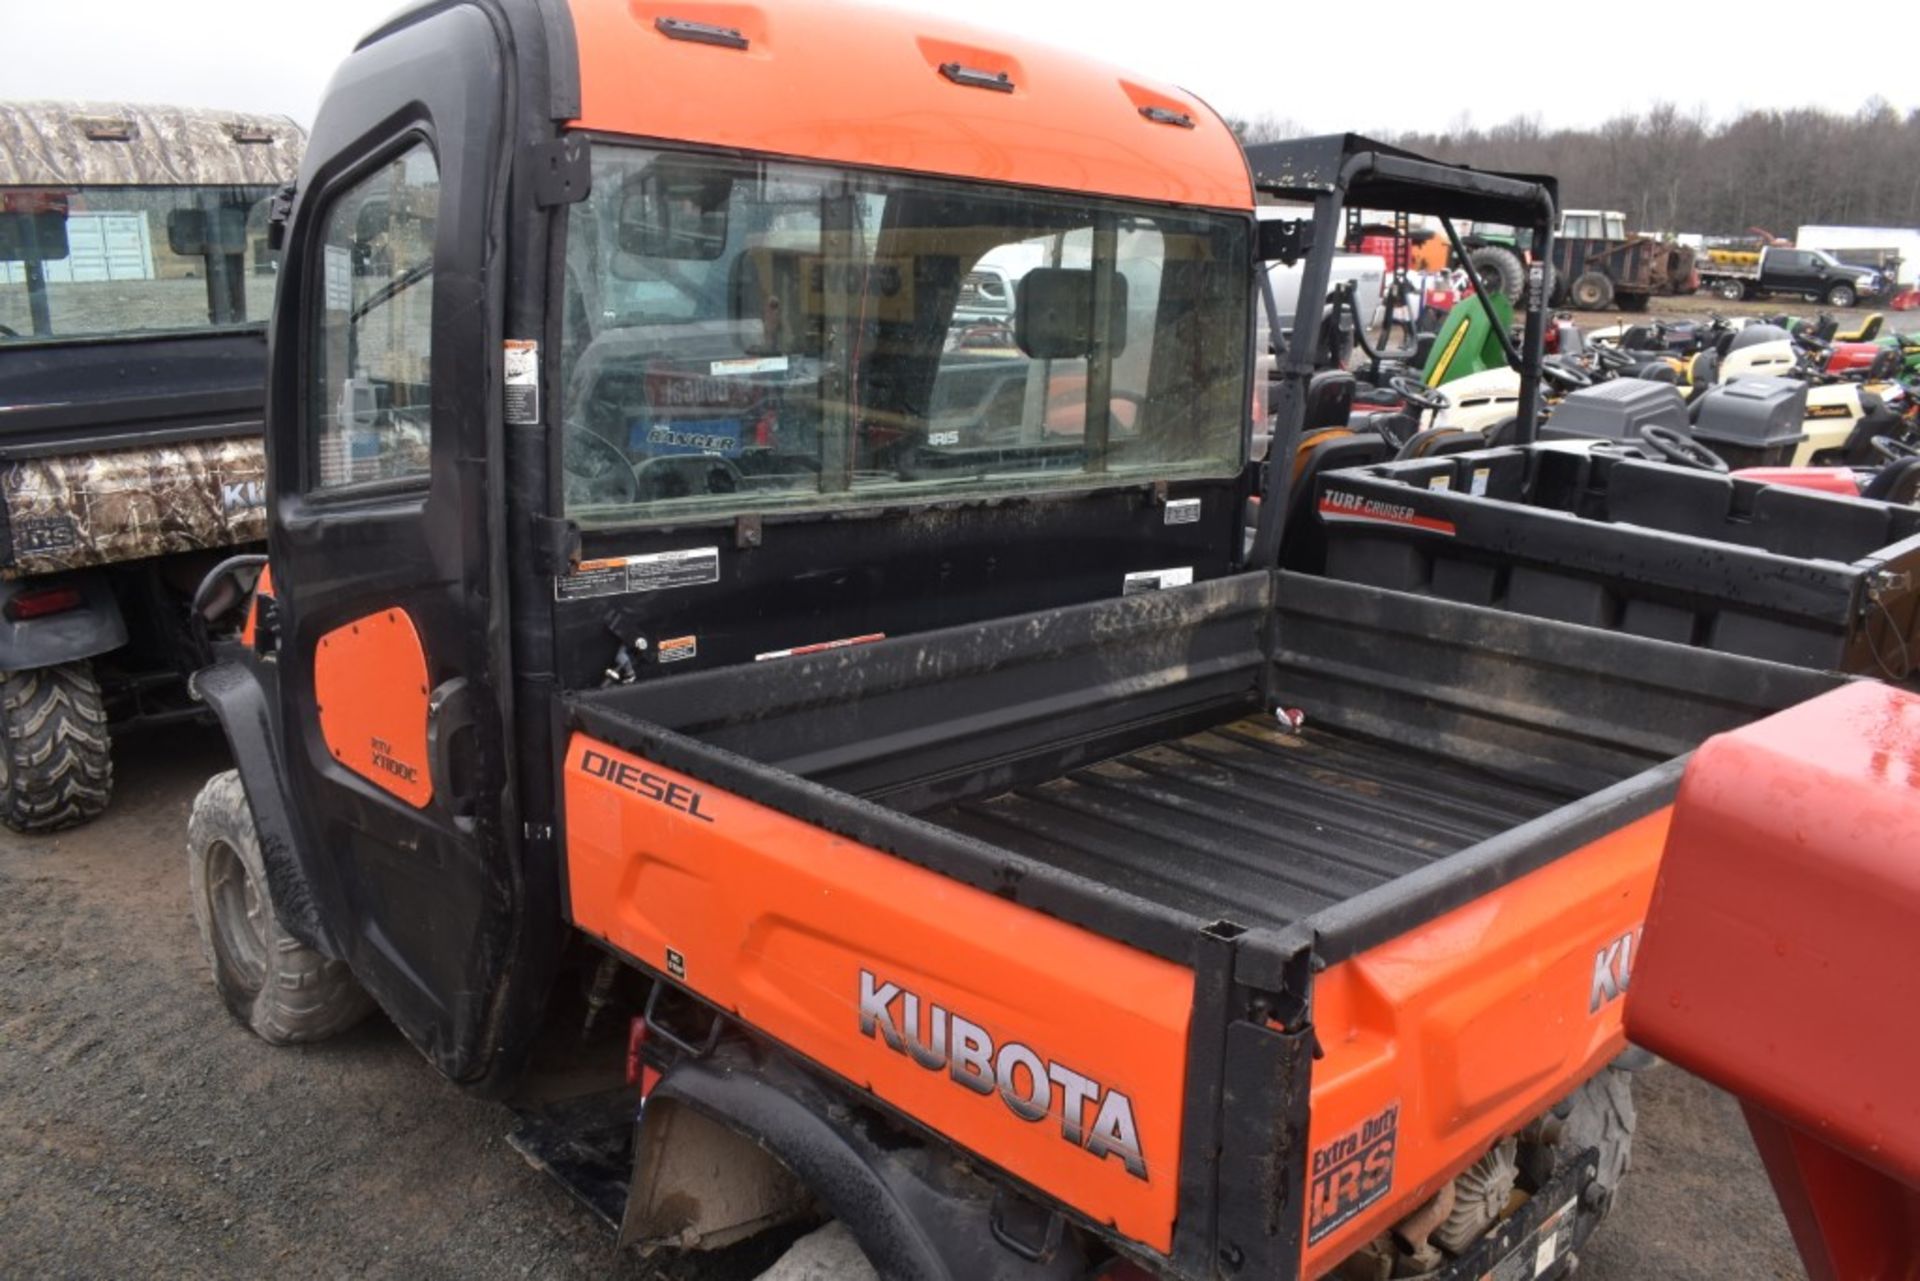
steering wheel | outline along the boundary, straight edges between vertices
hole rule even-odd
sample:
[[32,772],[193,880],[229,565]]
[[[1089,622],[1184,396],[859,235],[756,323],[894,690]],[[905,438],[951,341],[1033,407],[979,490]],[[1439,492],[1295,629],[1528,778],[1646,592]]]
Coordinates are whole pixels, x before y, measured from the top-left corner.
[[1899,438],[1882,435],[1871,438],[1870,444],[1873,451],[1885,461],[1892,462],[1910,458],[1920,457],[1920,448]]
[[639,501],[656,501],[664,499],[737,492],[742,486],[744,475],[736,463],[724,456],[701,454],[653,456],[639,464],[633,471]]
[[1730,470],[1728,463],[1716,453],[1688,436],[1671,428],[1650,424],[1640,428],[1638,435],[1640,440],[1668,462],[1677,465],[1722,474]]
[[1592,374],[1578,366],[1558,361],[1544,361],[1541,366],[1541,373],[1543,378],[1566,391],[1576,390],[1593,385],[1595,380]]
[[633,466],[624,451],[611,441],[578,423],[568,422],[564,427],[563,464],[569,500],[590,504],[630,505],[639,501],[639,490]]
[[1406,402],[1417,408],[1436,413],[1450,408],[1452,402],[1443,392],[1427,387],[1413,377],[1403,375],[1389,378],[1389,388]]
[[1608,371],[1617,372],[1630,368],[1636,363],[1633,357],[1620,349],[1608,343],[1595,343],[1590,348],[1594,354],[1598,364]]

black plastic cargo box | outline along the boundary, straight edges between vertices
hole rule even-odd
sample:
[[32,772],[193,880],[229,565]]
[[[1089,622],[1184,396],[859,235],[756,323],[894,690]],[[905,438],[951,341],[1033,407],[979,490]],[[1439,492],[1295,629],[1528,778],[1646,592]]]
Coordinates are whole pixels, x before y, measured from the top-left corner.
[[1807,404],[1807,384],[1797,380],[1765,377],[1738,379],[1708,391],[1696,406],[1692,436],[1719,454],[1734,468],[1787,465],[1806,436],[1804,422]]
[[1920,510],[1752,481],[1627,457],[1610,450],[1545,444],[1375,465],[1334,472],[1321,478],[1315,499],[1327,542],[1326,576],[1818,669],[1906,678],[1920,649]]

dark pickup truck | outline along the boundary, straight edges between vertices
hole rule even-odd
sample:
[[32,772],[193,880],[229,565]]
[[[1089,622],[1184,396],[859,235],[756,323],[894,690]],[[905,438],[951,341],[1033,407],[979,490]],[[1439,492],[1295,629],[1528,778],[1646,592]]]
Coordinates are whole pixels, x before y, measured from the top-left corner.
[[1702,258],[1697,267],[1702,285],[1729,301],[1776,295],[1798,296],[1839,308],[1853,307],[1859,300],[1875,298],[1885,292],[1890,280],[1877,271],[1841,262],[1826,251],[1769,246],[1761,251],[1754,265]]

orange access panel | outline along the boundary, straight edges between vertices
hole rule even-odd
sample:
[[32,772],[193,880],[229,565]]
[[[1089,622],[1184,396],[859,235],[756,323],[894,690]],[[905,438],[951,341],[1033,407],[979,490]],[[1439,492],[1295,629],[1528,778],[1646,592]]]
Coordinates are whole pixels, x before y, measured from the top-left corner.
[[1623,1002],[1672,813],[1665,807],[1399,938],[1330,967],[1315,979],[1314,1020],[1324,1054],[1313,1066],[1303,1275],[1321,1278],[1343,1257],[1414,1210],[1502,1138],[1524,1127],[1625,1048]]
[[570,742],[565,773],[566,859],[573,923],[959,1144],[1119,1233],[1163,1253],[1170,1249],[1175,1211],[1187,1027],[1193,996],[1192,971],[990,895],[577,733]]

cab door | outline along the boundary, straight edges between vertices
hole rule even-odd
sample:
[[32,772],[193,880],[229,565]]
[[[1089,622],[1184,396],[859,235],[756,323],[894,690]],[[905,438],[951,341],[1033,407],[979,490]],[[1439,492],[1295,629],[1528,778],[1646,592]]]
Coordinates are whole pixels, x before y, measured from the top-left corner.
[[504,629],[493,624],[502,551],[488,466],[501,432],[495,354],[500,351],[499,146],[506,81],[496,34],[479,9],[457,6],[366,43],[338,73],[316,122],[287,240],[270,371],[272,508],[270,542],[280,628],[280,710],[290,795],[302,819],[316,899],[352,969],[399,1027],[451,1077],[474,1080],[492,1050],[489,1012],[509,969],[516,923],[515,845],[504,838],[511,801],[497,690],[505,687]]

